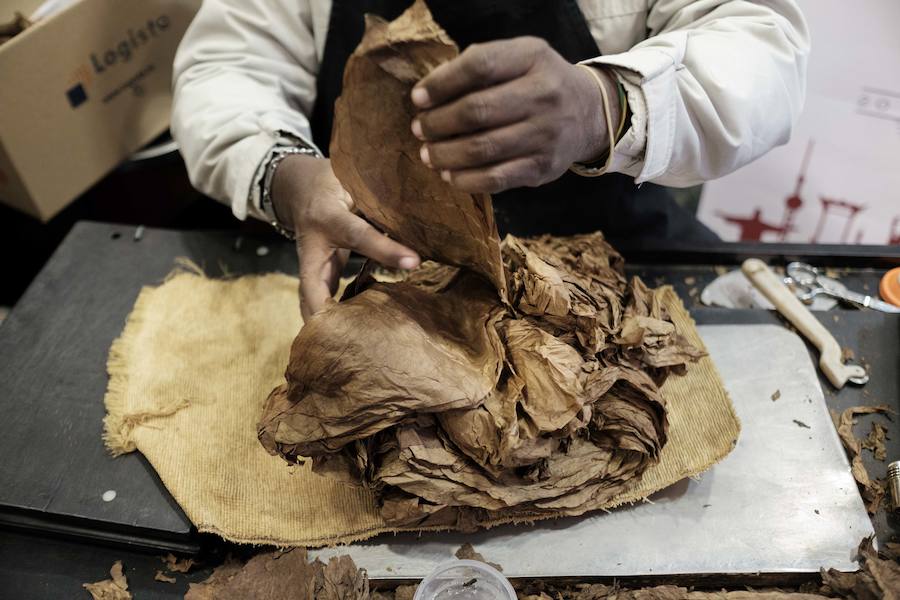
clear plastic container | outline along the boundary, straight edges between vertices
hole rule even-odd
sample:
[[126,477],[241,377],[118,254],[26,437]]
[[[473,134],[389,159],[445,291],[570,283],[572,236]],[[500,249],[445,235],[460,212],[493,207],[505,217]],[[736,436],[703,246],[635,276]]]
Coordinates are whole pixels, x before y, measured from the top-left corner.
[[517,596],[510,583],[499,571],[484,563],[473,560],[451,560],[436,567],[418,586],[413,600],[516,600]]

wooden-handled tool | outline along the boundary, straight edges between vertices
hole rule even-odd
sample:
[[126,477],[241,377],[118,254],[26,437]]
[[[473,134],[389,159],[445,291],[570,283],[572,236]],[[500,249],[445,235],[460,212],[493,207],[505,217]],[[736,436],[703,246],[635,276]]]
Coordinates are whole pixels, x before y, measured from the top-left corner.
[[764,296],[812,343],[820,350],[819,366],[833,385],[837,388],[842,388],[847,381],[861,385],[868,381],[868,375],[862,366],[842,363],[840,346],[831,334],[813,315],[808,309],[768,267],[765,263],[758,259],[747,259],[742,266],[742,270],[745,275]]

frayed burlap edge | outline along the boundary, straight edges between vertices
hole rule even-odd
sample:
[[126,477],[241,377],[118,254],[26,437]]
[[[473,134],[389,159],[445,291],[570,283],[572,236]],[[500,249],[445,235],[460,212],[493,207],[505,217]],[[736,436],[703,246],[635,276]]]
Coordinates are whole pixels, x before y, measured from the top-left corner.
[[[180,399],[151,411],[127,412],[127,394],[129,378],[129,358],[133,344],[144,324],[147,307],[156,288],[146,285],[141,290],[133,308],[127,317],[122,333],[113,342],[110,348],[106,364],[109,380],[104,399],[104,403],[107,413],[103,420],[103,431],[102,438],[105,446],[114,458],[137,450],[132,434],[135,427],[150,420],[170,416],[190,405],[190,399]],[[186,257],[177,257],[175,261],[175,268],[164,278],[163,283],[181,274],[189,274],[199,277],[205,278],[206,274],[200,266]]]

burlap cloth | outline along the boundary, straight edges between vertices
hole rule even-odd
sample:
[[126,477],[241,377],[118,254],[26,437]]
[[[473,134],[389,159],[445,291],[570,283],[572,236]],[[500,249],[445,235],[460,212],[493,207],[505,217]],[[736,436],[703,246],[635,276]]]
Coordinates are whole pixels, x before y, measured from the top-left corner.
[[[317,546],[361,540],[393,529],[384,525],[371,493],[312,474],[308,465],[296,466],[267,454],[256,439],[256,425],[270,389],[281,383],[291,344],[301,324],[297,299],[298,280],[280,273],[223,280],[209,279],[200,273],[180,270],[158,287],[142,289],[122,334],[110,349],[105,443],[114,454],[141,450],[197,529],[237,542],[300,546]],[[647,470],[640,482],[599,509],[637,501],[686,477],[699,474],[730,453],[741,428],[711,358],[704,358],[682,377],[672,375],[662,389],[669,407],[669,438],[658,465]],[[669,288],[666,301],[674,323],[697,347],[704,347],[695,326],[675,293]]]

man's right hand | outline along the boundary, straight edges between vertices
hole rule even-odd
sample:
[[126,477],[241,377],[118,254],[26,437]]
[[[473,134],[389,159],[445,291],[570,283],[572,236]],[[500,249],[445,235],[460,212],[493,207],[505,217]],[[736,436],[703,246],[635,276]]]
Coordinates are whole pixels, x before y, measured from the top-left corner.
[[272,199],[275,210],[283,225],[295,232],[299,264],[301,312],[305,321],[321,308],[336,291],[341,274],[351,250],[389,267],[410,270],[420,265],[420,258],[414,251],[388,238],[363,219],[352,212],[353,202],[334,174],[329,160],[302,155],[290,155],[283,159],[276,171],[272,184]]

